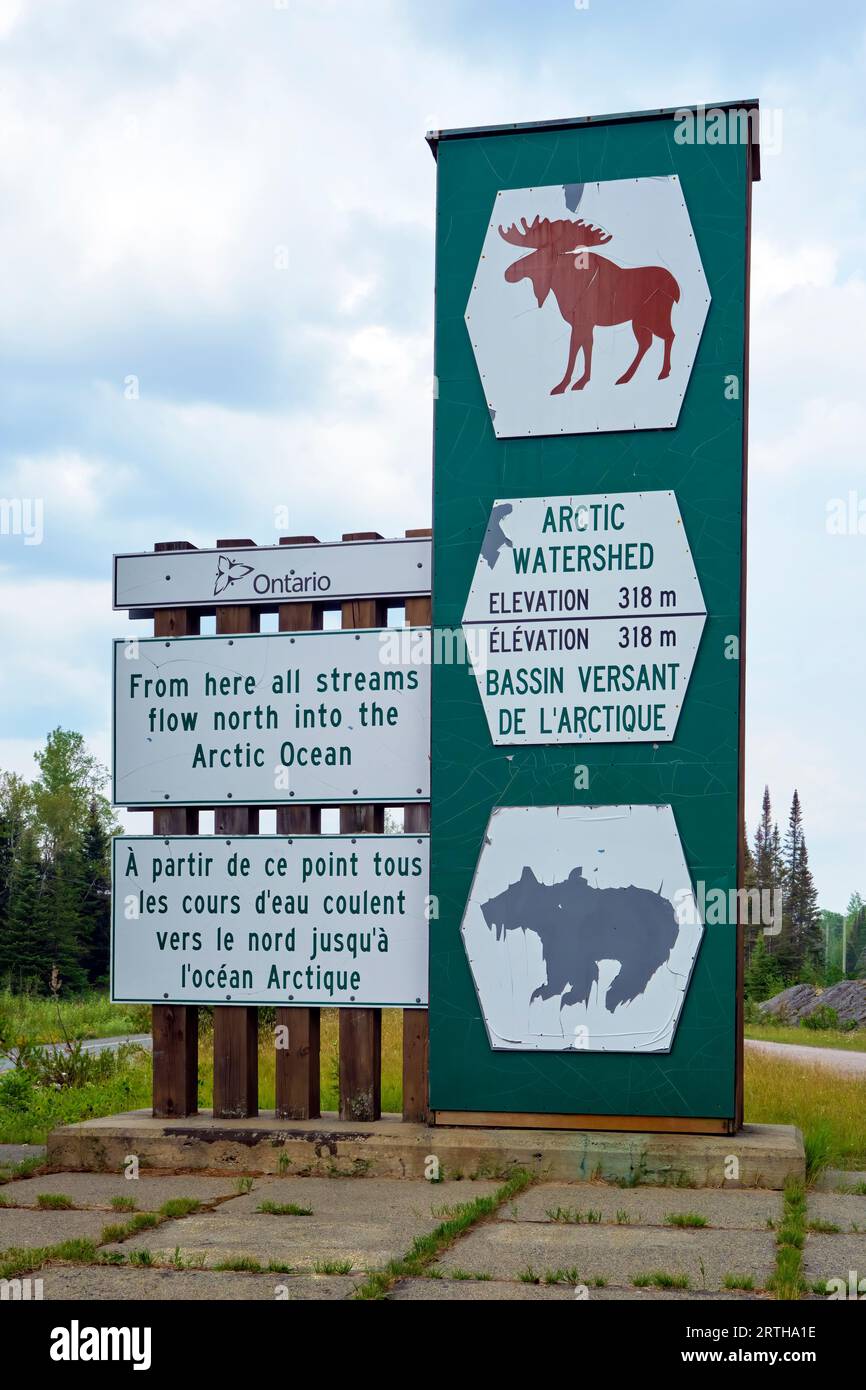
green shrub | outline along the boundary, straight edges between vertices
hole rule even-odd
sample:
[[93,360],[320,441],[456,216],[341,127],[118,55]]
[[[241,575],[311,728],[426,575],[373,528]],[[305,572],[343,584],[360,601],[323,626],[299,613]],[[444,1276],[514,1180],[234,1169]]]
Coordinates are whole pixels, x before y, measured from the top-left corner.
[[17,1068],[0,1076],[0,1107],[14,1113],[25,1114],[30,1110],[33,1101],[34,1085],[33,1078],[26,1072]]
[[827,1005],[819,1005],[813,1012],[802,1019],[802,1027],[817,1031],[838,1030],[840,1025],[838,1014],[835,1009]]

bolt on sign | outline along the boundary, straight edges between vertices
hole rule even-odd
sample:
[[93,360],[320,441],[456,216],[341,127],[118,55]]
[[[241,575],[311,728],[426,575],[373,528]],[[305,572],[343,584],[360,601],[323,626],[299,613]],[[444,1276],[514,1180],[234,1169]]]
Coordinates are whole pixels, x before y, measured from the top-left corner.
[[157,608],[190,607],[213,611],[218,603],[252,604],[264,610],[299,598],[324,602],[360,597],[403,597],[430,593],[431,541],[427,537],[405,539],[248,547],[123,554],[114,556],[114,609],[130,610],[137,617],[151,616]]
[[377,629],[115,641],[114,651],[113,801],[120,806],[213,806],[227,804],[273,806],[290,802],[403,804],[429,797],[429,628],[403,632]]
[[112,1000],[156,1003],[339,1006],[424,1006],[427,1001],[427,928],[428,840],[426,836],[255,836],[241,838],[124,836],[113,840]]
[[742,1122],[741,930],[736,922],[704,924],[699,905],[707,888],[736,906],[742,817],[748,281],[751,185],[759,175],[755,102],[746,102],[729,144],[674,139],[682,111],[657,111],[529,125],[434,132],[428,136],[437,164],[435,460],[434,491],[434,631],[463,627],[473,680],[451,664],[433,669],[431,890],[440,911],[430,942],[430,1100],[435,1122],[732,1131]]
[[706,617],[701,590],[673,492],[659,492],[551,498],[518,498],[493,504],[463,616],[464,634],[494,744],[661,741],[673,738]]

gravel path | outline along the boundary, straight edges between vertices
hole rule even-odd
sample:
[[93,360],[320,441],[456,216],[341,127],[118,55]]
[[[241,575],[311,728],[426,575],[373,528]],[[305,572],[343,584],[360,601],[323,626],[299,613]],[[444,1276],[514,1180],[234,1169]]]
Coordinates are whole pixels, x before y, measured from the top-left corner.
[[745,1039],[745,1047],[770,1056],[812,1065],[821,1065],[850,1076],[866,1077],[866,1052],[861,1052],[796,1044],[782,1043]]

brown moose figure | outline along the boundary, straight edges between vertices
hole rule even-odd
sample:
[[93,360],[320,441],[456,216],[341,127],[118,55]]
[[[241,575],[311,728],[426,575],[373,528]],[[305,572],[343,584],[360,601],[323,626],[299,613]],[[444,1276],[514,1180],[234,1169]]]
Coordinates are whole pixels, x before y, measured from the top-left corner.
[[596,253],[580,250],[607,243],[612,237],[582,219],[549,221],[536,216],[531,225],[522,217],[522,232],[514,223],[508,230],[499,227],[500,236],[509,243],[532,251],[514,263],[504,272],[506,281],[513,284],[529,276],[540,309],[552,290],[563,318],[572,327],[567,367],[563,378],[551,391],[550,395],[562,394],[570,383],[578,352],[582,347],[584,356],[583,373],[571,389],[582,390],[590,379],[594,328],[612,326],[631,321],[637,344],[636,356],[616,384],[629,383],[656,335],[664,342],[664,355],[659,380],[669,377],[672,344],[675,336],[671,324],[672,305],[680,299],[679,284],[670,272],[659,266],[625,268]]

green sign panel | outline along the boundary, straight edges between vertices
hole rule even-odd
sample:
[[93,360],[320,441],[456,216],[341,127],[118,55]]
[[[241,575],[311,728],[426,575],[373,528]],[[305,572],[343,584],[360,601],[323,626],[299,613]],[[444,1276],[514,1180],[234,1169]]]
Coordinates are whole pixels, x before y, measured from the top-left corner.
[[438,163],[433,628],[464,632],[469,659],[433,666],[431,891],[439,906],[430,931],[430,1104],[437,1122],[546,1123],[679,1123],[682,1128],[729,1130],[741,1121],[737,898],[742,797],[742,736],[749,208],[757,162],[755,102],[714,109],[714,141],[676,111],[522,127],[441,132],[430,137]]

